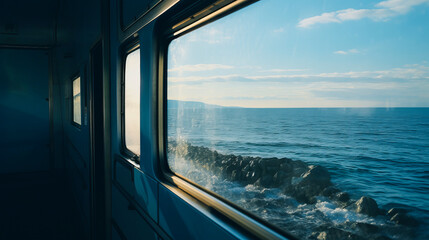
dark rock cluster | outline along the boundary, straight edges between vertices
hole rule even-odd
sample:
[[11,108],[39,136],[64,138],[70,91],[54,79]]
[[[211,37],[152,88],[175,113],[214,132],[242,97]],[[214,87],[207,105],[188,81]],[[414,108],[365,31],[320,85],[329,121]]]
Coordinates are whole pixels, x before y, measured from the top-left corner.
[[252,184],[266,188],[280,188],[283,192],[296,198],[298,202],[309,203],[315,203],[315,197],[319,195],[328,187],[332,186],[330,175],[327,169],[321,166],[309,165],[300,160],[295,161],[288,158],[268,158],[252,157],[232,155],[224,155],[205,147],[199,147],[184,143],[169,142],[169,153],[192,161],[196,164],[217,175],[223,175],[226,179],[246,184]]
[[[168,152],[176,157],[181,157],[217,175],[219,175],[229,180],[238,182],[244,185],[251,184],[266,188],[279,188],[284,193],[295,198],[298,202],[310,204],[316,203],[316,196],[324,196],[338,203],[339,206],[373,217],[383,215],[389,220],[398,224],[408,226],[417,226],[418,222],[403,210],[393,208],[388,211],[380,209],[374,199],[364,196],[357,200],[351,199],[348,193],[344,192],[333,186],[329,172],[326,168],[316,165],[311,165],[299,160],[294,160],[287,158],[267,158],[231,155],[221,154],[206,147],[194,146],[188,143],[184,142],[169,141],[168,148]],[[318,233],[317,239],[361,239],[350,233],[337,229],[327,229]]]

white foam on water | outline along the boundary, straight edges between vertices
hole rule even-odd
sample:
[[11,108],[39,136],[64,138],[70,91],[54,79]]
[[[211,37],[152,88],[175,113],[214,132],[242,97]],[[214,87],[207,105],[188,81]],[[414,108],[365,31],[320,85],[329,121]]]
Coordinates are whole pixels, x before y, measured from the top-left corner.
[[324,216],[331,220],[335,224],[342,224],[348,222],[358,222],[379,225],[383,225],[384,221],[380,219],[368,217],[368,216],[354,212],[354,211],[339,207],[335,204],[325,199],[321,200],[318,200],[315,206],[316,209],[324,214]]
[[[225,179],[222,175],[216,175],[212,172],[197,165],[192,161],[188,161],[182,157],[171,153],[168,160],[173,171],[183,175],[202,186],[219,194],[225,198],[271,222],[282,227],[286,230],[304,238],[310,236],[316,227],[328,224],[328,225],[352,232],[357,232],[348,223],[360,222],[381,226],[391,225],[383,217],[372,218],[365,215],[356,213],[354,210],[341,207],[326,197],[317,197],[317,204],[299,204],[293,197],[286,195],[278,188],[264,188],[251,184],[245,185]],[[394,239],[401,239],[389,233],[388,236]]]
[[336,206],[332,203],[324,201],[323,202],[319,201],[318,201],[315,206],[317,210],[318,210],[331,220],[336,224],[338,224],[352,221],[353,222],[360,220],[358,216],[352,212],[346,209],[340,208]]

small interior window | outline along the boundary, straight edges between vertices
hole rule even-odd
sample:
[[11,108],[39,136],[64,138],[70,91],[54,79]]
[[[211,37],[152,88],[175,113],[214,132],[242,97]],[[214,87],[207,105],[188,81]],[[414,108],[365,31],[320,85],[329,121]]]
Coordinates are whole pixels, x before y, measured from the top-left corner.
[[125,147],[130,151],[138,156],[140,155],[140,49],[136,49],[126,55],[125,65],[124,94],[124,135]]
[[81,117],[81,81],[80,77],[77,77],[77,78],[73,80],[73,122],[79,125],[81,125],[82,120]]

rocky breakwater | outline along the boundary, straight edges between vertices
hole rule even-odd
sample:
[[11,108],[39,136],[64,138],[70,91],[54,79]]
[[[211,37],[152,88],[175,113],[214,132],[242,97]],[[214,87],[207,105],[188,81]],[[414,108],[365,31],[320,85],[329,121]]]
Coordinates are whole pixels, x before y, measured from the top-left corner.
[[[188,143],[184,142],[169,141],[168,148],[168,154],[172,155],[177,158],[182,158],[208,171],[232,181],[238,182],[244,185],[251,184],[265,188],[278,188],[285,194],[294,197],[299,203],[316,204],[318,196],[323,196],[335,202],[343,208],[373,217],[381,216],[397,224],[414,227],[418,224],[416,220],[407,214],[405,210],[395,208],[388,210],[380,209],[374,199],[364,196],[358,199],[352,199],[349,194],[335,187],[331,181],[330,173],[326,168],[316,165],[311,165],[299,160],[294,160],[287,158],[266,158],[221,154],[208,148],[199,146],[194,146]],[[321,237],[327,235],[331,232],[338,234],[339,231],[328,230],[320,232]]]

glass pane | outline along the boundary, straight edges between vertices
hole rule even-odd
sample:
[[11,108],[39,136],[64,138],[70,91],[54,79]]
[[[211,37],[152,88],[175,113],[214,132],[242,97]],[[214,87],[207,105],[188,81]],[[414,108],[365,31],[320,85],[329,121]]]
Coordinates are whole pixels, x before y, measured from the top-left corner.
[[429,23],[429,5],[427,1],[301,1],[263,0],[176,39],[169,45],[168,62],[168,162],[172,171],[218,194],[302,239],[429,239],[429,193]]
[[137,49],[129,54],[126,59],[125,68],[125,144],[127,148],[136,154],[140,156],[140,49]]
[[73,121],[78,124],[81,125],[81,92],[80,81],[80,77],[79,77],[74,80],[73,81]]

